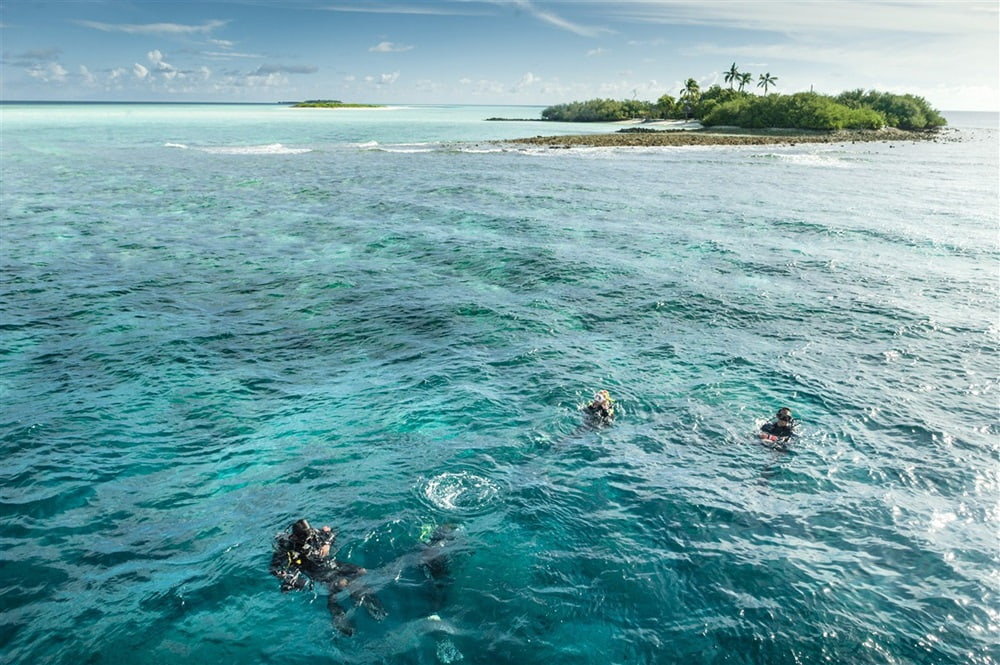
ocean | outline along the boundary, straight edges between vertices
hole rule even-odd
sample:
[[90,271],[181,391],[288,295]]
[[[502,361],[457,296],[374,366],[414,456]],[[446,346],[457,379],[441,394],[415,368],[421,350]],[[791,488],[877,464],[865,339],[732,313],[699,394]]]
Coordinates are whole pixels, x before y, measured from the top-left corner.
[[[606,131],[613,126],[484,121],[488,117],[538,118],[541,108],[426,106],[340,111],[267,105],[5,104],[1,106],[0,342],[0,663],[554,664],[994,664],[1000,662],[998,501],[1000,341],[998,114],[944,113],[951,125],[939,141],[787,146],[550,149],[492,142],[526,136]],[[377,622],[341,591],[336,599],[356,627],[352,637],[333,629],[324,587],[284,594],[268,570],[275,535],[302,517],[336,530],[335,558],[368,568],[362,579],[389,613]],[[784,405],[794,410],[799,434],[785,451],[764,447],[754,433]],[[600,388],[616,398],[617,418],[609,427],[589,426],[581,409]],[[451,535],[437,546],[427,536],[444,527]]]

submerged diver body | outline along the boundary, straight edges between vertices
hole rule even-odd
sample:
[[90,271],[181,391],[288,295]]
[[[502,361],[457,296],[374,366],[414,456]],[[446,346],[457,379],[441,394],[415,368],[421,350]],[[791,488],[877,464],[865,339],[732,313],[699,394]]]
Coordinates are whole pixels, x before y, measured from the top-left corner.
[[427,528],[429,534],[426,538],[421,537],[422,546],[419,552],[419,566],[427,578],[431,579],[435,582],[435,586],[441,586],[450,576],[451,555],[449,547],[455,539],[458,526],[450,523],[441,525],[431,531]]
[[320,529],[313,529],[306,519],[300,519],[291,525],[287,531],[276,536],[270,567],[271,574],[281,579],[281,592],[313,588],[314,582],[326,585],[330,593],[326,602],[335,626],[342,634],[353,635],[354,629],[337,599],[339,592],[347,589],[357,605],[363,605],[374,619],[379,620],[385,617],[385,611],[380,601],[365,587],[352,583],[367,572],[363,567],[337,560],[330,556],[330,550],[335,541],[335,534],[327,525]]

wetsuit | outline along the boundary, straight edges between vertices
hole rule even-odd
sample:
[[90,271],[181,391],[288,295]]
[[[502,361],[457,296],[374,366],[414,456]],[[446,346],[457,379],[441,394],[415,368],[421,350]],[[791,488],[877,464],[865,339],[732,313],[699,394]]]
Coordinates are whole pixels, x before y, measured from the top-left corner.
[[763,442],[765,446],[778,450],[785,450],[788,443],[795,434],[794,429],[794,422],[789,422],[786,426],[777,422],[769,422],[764,424],[761,428]]
[[[333,533],[309,528],[307,532],[294,526],[287,532],[276,536],[270,567],[270,572],[281,580],[281,592],[311,588],[314,582],[325,584],[330,592],[327,603],[336,627],[345,634],[352,634],[353,630],[337,600],[337,594],[366,572],[364,568],[323,555],[320,550],[326,545],[333,545],[335,538]],[[364,605],[373,618],[380,620],[385,617],[385,611],[378,599],[363,587],[354,586],[349,593],[358,604]]]
[[438,527],[433,532],[425,544],[420,555],[420,566],[428,577],[432,579],[437,583],[442,581],[450,575],[450,557],[447,549],[455,538],[456,524],[446,524]]
[[304,588],[309,585],[309,581],[328,583],[340,582],[339,578],[354,579],[364,570],[350,563],[339,562],[328,556],[322,556],[321,549],[324,545],[333,545],[335,538],[332,532],[327,534],[313,529],[306,538],[297,538],[294,533],[279,534],[276,538],[270,568],[271,574],[282,580],[282,591]]
[[794,433],[792,424],[786,425],[782,425],[776,422],[768,422],[761,427],[761,431],[771,436],[781,439],[786,439],[792,436]]
[[610,424],[614,418],[614,410],[611,401],[593,401],[584,408],[593,421],[599,424]]

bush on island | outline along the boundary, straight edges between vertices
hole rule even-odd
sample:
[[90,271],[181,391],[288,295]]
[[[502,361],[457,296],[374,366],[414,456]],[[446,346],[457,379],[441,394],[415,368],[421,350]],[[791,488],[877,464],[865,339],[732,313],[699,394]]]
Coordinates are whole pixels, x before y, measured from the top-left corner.
[[889,126],[910,130],[921,130],[938,128],[947,125],[946,120],[923,98],[909,94],[899,95],[872,90],[866,92],[859,89],[843,92],[835,98],[837,102],[851,108],[870,108],[883,114]]
[[[714,85],[700,94],[690,110],[706,126],[733,126],[751,129],[780,128],[813,130],[878,129],[887,126],[907,130],[934,129],[946,125],[944,118],[923,99],[917,96],[858,90],[845,92],[836,97],[811,92],[759,95]],[[546,120],[569,122],[611,122],[633,119],[677,119],[685,117],[685,105],[664,94],[656,103],[631,100],[596,99],[550,106],[543,110],[542,117]]]
[[652,114],[652,105],[645,101],[630,100],[594,99],[589,101],[567,103],[548,107],[542,111],[542,118],[546,120],[569,122],[611,122],[632,119],[640,119],[649,118]]
[[832,98],[814,93],[797,93],[792,95],[770,95],[762,97],[745,97],[715,105],[708,109],[701,119],[705,126],[729,125],[752,129],[773,128],[787,128],[819,130],[866,129],[879,129],[887,124],[885,117],[880,113],[869,108],[851,108],[835,102]]

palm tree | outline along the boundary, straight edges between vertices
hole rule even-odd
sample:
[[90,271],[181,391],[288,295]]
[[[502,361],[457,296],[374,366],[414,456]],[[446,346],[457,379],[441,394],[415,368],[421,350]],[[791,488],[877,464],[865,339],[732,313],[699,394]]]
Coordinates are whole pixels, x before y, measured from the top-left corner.
[[730,86],[731,91],[733,87],[733,82],[738,80],[740,77],[740,72],[738,71],[736,63],[734,62],[729,70],[725,74],[724,79]]
[[759,81],[757,87],[763,87],[765,96],[767,94],[769,86],[776,85],[777,77],[772,77],[769,72],[759,76]]
[[738,88],[739,92],[743,92],[744,87],[749,84],[752,80],[752,74],[748,72],[742,72],[737,76],[738,82]]
[[686,82],[680,93],[680,100],[684,101],[685,119],[689,119],[693,106],[697,101],[700,94],[700,87],[695,79],[689,78]]

